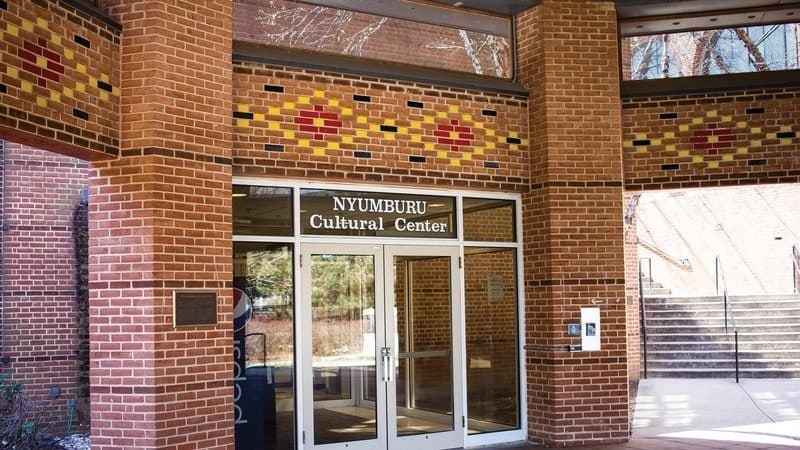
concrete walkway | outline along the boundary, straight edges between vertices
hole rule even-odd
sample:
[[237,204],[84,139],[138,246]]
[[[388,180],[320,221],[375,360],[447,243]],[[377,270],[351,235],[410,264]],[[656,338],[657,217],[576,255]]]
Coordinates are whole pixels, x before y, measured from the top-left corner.
[[[737,385],[734,380],[722,379],[648,379],[640,382],[633,424],[633,437],[627,444],[575,447],[586,450],[771,450],[800,448],[800,379],[744,379]],[[544,447],[529,444],[503,448],[519,450],[540,450]]]

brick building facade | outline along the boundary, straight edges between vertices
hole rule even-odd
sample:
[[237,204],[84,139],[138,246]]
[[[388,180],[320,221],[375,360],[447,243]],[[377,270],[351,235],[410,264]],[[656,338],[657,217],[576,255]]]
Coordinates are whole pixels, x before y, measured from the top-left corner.
[[[614,1],[545,0],[515,16],[516,76],[513,89],[397,77],[283,63],[237,52],[236,3],[215,0],[170,2],[105,0],[96,9],[78,1],[0,1],[0,138],[4,139],[2,370],[25,383],[34,398],[47,403],[48,421],[63,423],[68,398],[81,398],[80,311],[75,296],[79,265],[75,258],[73,214],[87,185],[89,208],[89,264],[90,410],[93,448],[235,448],[234,272],[235,218],[234,186],[281,186],[440,195],[458,198],[493,196],[515,202],[512,215],[471,214],[462,227],[484,229],[486,236],[453,238],[465,260],[464,402],[485,418],[499,413],[482,404],[486,361],[493,361],[496,379],[517,378],[516,392],[495,392],[493,396],[519,396],[510,428],[527,440],[553,446],[623,442],[630,436],[631,401],[639,371],[638,303],[635,288],[635,222],[626,228],[624,215],[633,193],[643,190],[767,183],[797,183],[800,177],[798,77],[784,77],[780,83],[743,75],[723,90],[700,81],[690,89],[620,81],[618,18]],[[213,293],[217,306],[212,323],[176,328],[173,294],[198,290]],[[601,351],[568,351],[581,340],[565,331],[586,306],[601,308]],[[306,242],[292,230],[275,242],[298,246]],[[299,386],[306,362],[297,355]],[[471,347],[495,342],[475,354]]]

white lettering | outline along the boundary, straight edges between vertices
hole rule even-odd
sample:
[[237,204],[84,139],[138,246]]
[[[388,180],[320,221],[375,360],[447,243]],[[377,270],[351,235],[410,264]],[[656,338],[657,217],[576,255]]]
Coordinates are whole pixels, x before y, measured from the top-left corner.
[[318,214],[315,214],[310,217],[309,223],[310,225],[313,229],[318,229],[322,227],[321,221],[322,217],[322,216]]
[[333,208],[334,211],[340,211],[344,209],[345,207],[345,200],[340,197],[333,197],[332,196],[334,205]]

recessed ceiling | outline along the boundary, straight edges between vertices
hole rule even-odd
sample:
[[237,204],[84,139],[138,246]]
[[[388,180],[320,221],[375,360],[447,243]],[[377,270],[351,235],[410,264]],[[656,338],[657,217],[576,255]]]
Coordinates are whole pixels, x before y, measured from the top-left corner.
[[501,15],[512,16],[524,11],[540,3],[541,0],[450,0],[430,0],[440,4],[465,8],[488,12]]

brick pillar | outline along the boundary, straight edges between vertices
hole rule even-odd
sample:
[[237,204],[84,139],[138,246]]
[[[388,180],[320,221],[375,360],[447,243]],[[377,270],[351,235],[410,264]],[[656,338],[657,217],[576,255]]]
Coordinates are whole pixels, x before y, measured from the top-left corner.
[[[103,6],[123,25],[121,81],[121,157],[115,161],[92,163],[90,190],[90,296],[92,448],[97,449],[152,448],[217,449],[233,447],[231,204],[231,108],[232,2],[219,0],[145,1],[106,0]],[[210,290],[217,294],[217,325],[173,328],[172,291],[195,288]]]
[[[526,267],[526,350],[529,440],[556,446],[623,442],[629,438],[628,383],[626,345],[626,315],[624,269],[621,116],[616,19],[614,1],[547,0],[518,17],[518,79],[530,90],[531,190],[523,199]],[[580,344],[580,339],[567,336],[567,324],[580,321],[580,307],[598,305],[601,309],[601,351],[567,352],[568,344]]]

